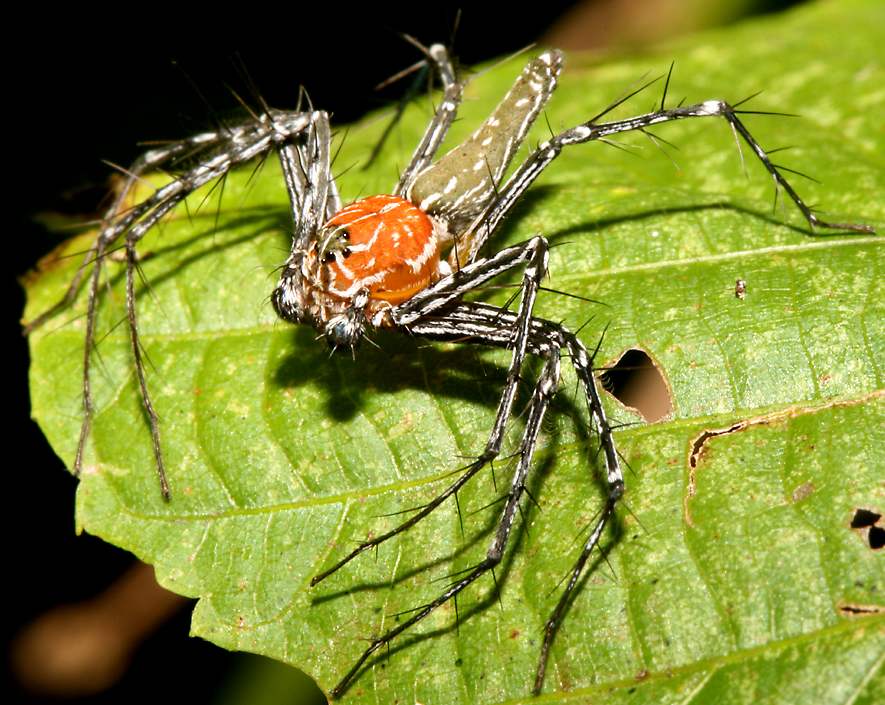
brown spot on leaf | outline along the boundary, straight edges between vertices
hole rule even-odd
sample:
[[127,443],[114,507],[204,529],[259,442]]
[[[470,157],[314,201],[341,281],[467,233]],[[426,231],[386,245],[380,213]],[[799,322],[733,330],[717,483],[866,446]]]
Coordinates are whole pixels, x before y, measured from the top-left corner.
[[[688,456],[688,479],[683,504],[685,521],[690,526],[694,526],[689,503],[696,493],[696,472],[707,451],[707,445],[710,440],[717,437],[746,430],[754,426],[767,425],[784,421],[803,415],[816,413],[833,408],[848,407],[866,403],[871,400],[885,396],[885,390],[878,390],[851,400],[834,400],[818,406],[795,406],[772,413],[738,421],[724,428],[704,430],[692,441]],[[885,544],[885,529],[881,529],[881,539],[879,533],[875,532],[874,539]],[[764,446],[765,442],[761,439],[757,442],[757,446]]]
[[795,488],[791,494],[792,502],[796,503],[801,501],[808,497],[815,491],[815,487],[813,483],[809,481],[801,484]]

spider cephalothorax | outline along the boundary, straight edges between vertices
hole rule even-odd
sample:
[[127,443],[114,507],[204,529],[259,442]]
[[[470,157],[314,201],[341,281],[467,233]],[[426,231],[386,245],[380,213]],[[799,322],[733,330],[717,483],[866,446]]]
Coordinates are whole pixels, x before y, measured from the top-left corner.
[[[465,142],[434,161],[458,108],[463,88],[442,45],[423,50],[442,81],[444,94],[423,137],[391,194],[363,198],[343,208],[331,170],[329,117],[324,111],[266,111],[245,125],[211,132],[149,151],[128,171],[129,182],[106,216],[103,228],[61,302],[29,325],[34,328],[74,299],[85,273],[91,266],[83,375],[83,422],[74,470],[79,472],[93,414],[89,364],[95,340],[96,305],[105,255],[121,240],[125,246],[128,325],[139,386],[149,421],[163,495],[169,498],[158,419],[148,390],[137,323],[135,280],[138,241],[168,212],[196,189],[225,175],[231,169],[275,149],[280,160],[293,221],[292,247],[271,301],[283,320],[315,326],[333,347],[354,348],[371,329],[381,327],[410,336],[509,349],[510,362],[488,441],[448,487],[393,530],[370,537],[311,581],[315,586],[360,554],[411,528],[446,501],[500,454],[508,422],[513,418],[518,385],[530,379],[524,363],[528,355],[540,358],[541,367],[530,396],[509,486],[502,500],[501,515],[488,548],[475,564],[458,574],[440,594],[373,639],[331,693],[337,696],[360,672],[369,657],[498,565],[507,549],[532,465],[541,425],[558,388],[563,354],[573,368],[589,413],[589,425],[599,440],[608,496],[569,573],[561,597],[547,621],[534,683],[535,693],[543,686],[547,655],[565,610],[625,488],[621,463],[595,380],[593,355],[565,325],[533,316],[534,302],[548,267],[548,243],[542,235],[491,253],[484,247],[538,175],[567,147],[680,119],[722,117],[749,146],[779,188],[784,190],[811,226],[869,232],[869,226],[824,222],[806,205],[742,122],[735,107],[717,99],[666,109],[666,87],[659,109],[629,119],[602,121],[609,111],[640,91],[635,91],[596,116],[543,141],[504,181],[504,176],[528,130],[552,94],[563,62],[559,51],[547,51],[530,61],[496,109]],[[129,210],[122,209],[127,195],[142,173],[196,152],[210,155]],[[513,269],[522,273],[517,311],[464,299],[491,280]]]

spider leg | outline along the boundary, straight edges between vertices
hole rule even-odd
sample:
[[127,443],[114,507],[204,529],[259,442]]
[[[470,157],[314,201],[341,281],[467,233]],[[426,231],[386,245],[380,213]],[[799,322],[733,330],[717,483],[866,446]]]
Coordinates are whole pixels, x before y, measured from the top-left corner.
[[[409,333],[419,332],[408,322],[418,320],[474,287],[510,269],[524,265],[521,303],[516,314],[511,314],[504,335],[496,344],[513,350],[505,386],[499,402],[495,421],[485,448],[476,460],[468,465],[458,479],[406,521],[387,532],[359,544],[353,551],[329,568],[314,576],[311,581],[311,587],[337,571],[360,554],[409,529],[431,513],[448,498],[454,495],[484,466],[498,456],[504,437],[506,424],[511,415],[529,338],[532,319],[531,313],[539,286],[547,267],[547,241],[542,237],[536,237],[526,242],[504,250],[488,260],[479,261],[458,273],[443,280],[392,311],[391,316]],[[418,304],[412,304],[419,297]]]
[[[143,405],[148,417],[157,471],[163,496],[167,500],[170,495],[161,445],[159,418],[152,401],[147,383],[137,322],[137,311],[134,282],[137,263],[136,245],[164,215],[200,186],[224,175],[232,168],[265,153],[269,149],[277,145],[296,228],[293,243],[298,243],[315,230],[328,208],[328,199],[337,200],[337,191],[329,186],[334,183],[330,175],[329,156],[331,135],[327,113],[317,110],[308,116],[307,146],[294,144],[292,140],[300,136],[302,128],[293,133],[272,131],[260,139],[229,154],[222,154],[217,164],[199,166],[173,183],[180,187],[150,208],[143,218],[126,231],[126,305],[131,347]],[[92,422],[88,413],[84,418],[85,435],[81,428],[81,443],[88,435],[88,423]],[[301,166],[309,165],[304,169],[294,162],[298,156]],[[82,458],[82,448],[78,446],[78,458]]]
[[342,208],[336,184],[331,174],[331,131],[328,114],[323,111],[314,111],[310,116],[306,144],[294,143],[288,139],[279,147],[279,157],[289,197],[295,229],[291,252],[304,252],[317,231],[326,219]]
[[498,526],[484,559],[467,571],[436,598],[422,606],[411,617],[373,640],[353,666],[331,692],[332,698],[340,696],[370,656],[389,643],[400,634],[422,620],[437,608],[455,597],[463,590],[495,567],[501,561],[508,543],[519,504],[525,490],[526,480],[544,415],[557,389],[560,370],[559,351],[551,349],[536,385],[531,401],[524,434],[519,450],[519,458]]
[[442,44],[434,44],[427,49],[414,42],[423,51],[434,65],[443,85],[443,97],[421,140],[416,148],[408,165],[402,173],[394,193],[404,198],[418,174],[430,164],[456,117],[457,111],[462,99],[464,84],[458,80],[447,50]]
[[[75,475],[80,473],[85,444],[88,437],[94,412],[91,390],[91,354],[94,343],[97,299],[104,257],[115,238],[108,234],[114,223],[120,216],[123,205],[134,187],[143,174],[160,167],[185,154],[217,144],[225,135],[217,131],[203,133],[181,141],[150,150],[142,155],[126,170],[127,178],[123,187],[102,219],[103,227],[102,231],[89,248],[63,296],[57,303],[23,326],[26,336],[73,303],[79,290],[83,278],[89,266],[93,267],[91,274],[88,294],[82,382],[83,416],[73,468]],[[136,208],[121,217],[130,220],[137,217]]]
[[469,240],[470,248],[464,248],[459,255],[464,257],[464,262],[473,261],[481,248],[531,184],[540,174],[567,146],[603,139],[611,135],[637,130],[642,131],[657,124],[690,118],[721,117],[729,124],[733,131],[745,141],[770,175],[776,186],[784,190],[802,214],[810,226],[858,232],[873,232],[873,228],[867,225],[824,221],[817,216],[812,208],[805,203],[783,174],[792,170],[774,163],[741,120],[739,114],[753,111],[740,111],[723,100],[708,100],[697,104],[669,109],[663,109],[622,120],[598,123],[592,120],[568,129],[541,143],[509,179],[494,202],[474,220],[470,229],[474,234]]
[[580,340],[562,327],[558,326],[566,344],[572,364],[584,390],[593,425],[598,435],[605,459],[608,493],[603,507],[590,534],[585,543],[556,606],[545,624],[544,637],[540,653],[533,690],[533,694],[539,694],[543,685],[550,648],[590,555],[598,545],[602,534],[624,492],[623,472],[620,466],[620,458],[613,439],[613,429],[606,416],[593,373],[592,358]]
[[[550,350],[567,350],[573,366],[583,388],[593,427],[599,437],[605,460],[608,491],[604,506],[571,571],[569,579],[557,604],[545,624],[544,638],[540,652],[533,691],[537,695],[543,685],[550,648],[589,558],[598,544],[603,532],[624,492],[623,474],[613,436],[613,429],[606,416],[593,372],[593,357],[576,335],[561,325],[542,319],[532,318],[528,348],[530,353],[541,356],[552,354]],[[477,342],[502,345],[506,339],[506,332],[515,322],[514,315],[486,304],[472,302],[461,304],[456,308],[436,318],[426,320],[412,327],[413,332],[426,337],[449,338],[469,336]]]
[[302,322],[304,311],[299,298],[303,282],[302,264],[318,231],[328,218],[341,208],[339,193],[331,169],[331,133],[328,114],[322,111],[316,111],[310,115],[310,126],[305,143],[285,143],[279,150],[279,156],[292,210],[294,229],[290,254],[283,265],[278,285],[271,295],[271,302],[281,319],[297,323]]
[[[124,203],[136,182],[140,180],[142,175],[196,149],[206,148],[224,139],[224,134],[214,131],[199,134],[184,140],[150,150],[142,155],[125,171],[127,178],[122,188],[105,214],[102,220],[104,227],[120,215]],[[90,265],[102,258],[98,254],[100,237],[96,239],[85,254],[82,262],[61,299],[52,306],[24,325],[25,335],[38,328],[55,315],[69,306],[75,299],[84,276]]]
[[[81,472],[85,445],[90,433],[94,410],[91,385],[91,355],[94,347],[98,297],[105,256],[120,238],[125,238],[126,258],[126,308],[135,368],[144,407],[148,417],[163,498],[169,497],[159,433],[159,420],[148,390],[138,329],[134,278],[137,262],[136,245],[169,211],[202,186],[224,176],[231,169],[279,146],[282,160],[293,159],[292,152],[285,148],[301,136],[307,127],[323,120],[315,114],[272,111],[256,122],[215,132],[209,132],[147,152],[139,158],[127,172],[129,176],[122,190],[103,219],[103,227],[74,277],[62,300],[26,327],[26,332],[33,330],[71,302],[75,297],[86,269],[92,267],[88,288],[82,383],[83,417],[73,470],[76,475]],[[123,204],[142,174],[158,168],[191,151],[213,150],[209,156],[126,211],[122,211]],[[303,201],[308,190],[298,177],[288,178],[296,169],[290,162],[286,182],[293,211]]]

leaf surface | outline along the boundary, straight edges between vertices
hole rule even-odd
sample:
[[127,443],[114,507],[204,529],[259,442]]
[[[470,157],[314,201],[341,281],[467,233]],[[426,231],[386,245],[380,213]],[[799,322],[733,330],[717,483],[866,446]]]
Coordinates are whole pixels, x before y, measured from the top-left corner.
[[[678,146],[675,165],[640,134],[622,140],[638,157],[594,143],[569,149],[537,182],[494,242],[496,248],[543,232],[553,244],[550,287],[603,301],[608,307],[543,293],[535,312],[576,328],[595,315],[581,336],[592,349],[609,321],[598,364],[639,345],[651,354],[666,375],[675,409],[668,421],[619,430],[616,443],[630,465],[625,501],[604,541],[608,563],[596,562],[555,641],[543,697],[529,698],[543,624],[605,492],[570,369],[545,425],[529,488],[543,510],[528,506],[497,576],[500,602],[488,578],[459,598],[460,627],[450,603],[392,644],[390,659],[375,659],[346,693],[347,702],[495,703],[562,702],[872,703],[883,688],[885,568],[863,531],[849,528],[856,508],[883,510],[883,300],[880,237],[810,233],[793,207],[771,211],[772,183],[745,147],[747,179],[725,122],[701,118],[655,129]],[[308,580],[366,537],[392,528],[403,516],[385,516],[426,502],[442,490],[450,473],[484,446],[506,370],[507,354],[464,345],[429,345],[382,332],[353,359],[330,355],[312,332],[277,322],[267,298],[289,246],[286,196],[274,161],[255,179],[238,172],[195,214],[202,193],[143,242],[140,323],[170,476],[173,501],[162,502],[125,331],[122,265],[109,263],[110,286],[102,291],[95,425],[77,498],[78,525],[153,564],[164,587],[198,598],[192,632],[228,648],[257,652],[301,667],[328,689],[347,671],[371,637],[441,591],[446,577],[482,558],[497,518],[492,473],[486,470],[459,495],[464,530],[453,503],[311,590]],[[765,147],[796,146],[777,160],[822,179],[821,185],[790,177],[804,198],[842,219],[883,227],[885,7],[860,1],[820,4],[682,40],[635,59],[571,56],[547,115],[554,131],[579,123],[625,92],[647,69],[658,73],[677,60],[670,100],[740,99],[766,88],[747,108],[802,113],[802,119],[747,115],[748,127]],[[84,295],[73,309],[31,337],[33,412],[59,455],[71,464],[79,431]],[[340,182],[345,197],[388,191],[430,116],[427,100],[408,111],[381,160],[368,171],[350,170]],[[457,144],[490,110],[521,68],[518,58],[476,78],[447,144]],[[74,258],[49,262],[28,284],[31,317],[57,300],[77,263]],[[350,129],[338,165],[361,164],[384,127],[379,116]],[[620,117],[650,110],[661,97],[648,91],[618,110]],[[501,459],[495,468],[499,489],[513,466]],[[635,418],[610,398],[609,410],[624,421]],[[748,281],[745,300],[733,296],[736,278]],[[481,297],[502,304],[510,292],[491,291]],[[510,428],[510,450],[523,430],[519,419]],[[66,245],[67,253],[85,249],[86,235]]]

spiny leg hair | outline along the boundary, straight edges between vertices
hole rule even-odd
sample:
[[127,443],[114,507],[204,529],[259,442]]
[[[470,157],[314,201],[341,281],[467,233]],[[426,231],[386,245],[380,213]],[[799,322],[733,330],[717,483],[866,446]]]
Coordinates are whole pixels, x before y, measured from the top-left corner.
[[[206,133],[145,152],[126,172],[126,182],[103,218],[101,231],[88,251],[64,295],[59,302],[24,327],[28,334],[69,305],[76,296],[85,273],[91,266],[88,288],[83,360],[82,393],[83,417],[73,469],[75,474],[81,473],[84,451],[94,414],[91,386],[91,357],[94,350],[98,296],[104,259],[121,237],[125,239],[126,263],[126,309],[135,368],[144,407],[148,416],[157,471],[163,496],[166,500],[170,497],[159,434],[159,420],[149,395],[137,325],[134,279],[138,261],[135,244],[173,208],[202,186],[223,177],[233,168],[265,154],[274,146],[283,147],[295,140],[312,124],[312,114],[271,111],[257,121]],[[210,150],[209,156],[131,208],[123,211],[123,204],[143,174],[167,166],[188,153]],[[287,181],[290,200],[294,205],[301,200],[298,184]]]
[[[806,204],[782,173],[791,169],[775,164],[737,115],[744,113],[766,113],[762,111],[741,111],[723,100],[708,100],[694,105],[665,109],[666,87],[658,110],[627,119],[599,123],[598,119],[654,83],[660,78],[652,80],[611,105],[593,119],[564,131],[545,141],[520,165],[500,191],[497,199],[474,221],[469,230],[474,234],[465,253],[465,262],[474,260],[485,243],[497,230],[501,223],[531,184],[554,160],[565,147],[603,139],[612,135],[639,130],[643,131],[655,125],[682,119],[710,117],[720,117],[727,121],[734,133],[745,141],[773,179],[776,189],[783,188],[811,227],[866,233],[875,232],[871,226],[863,224],[828,222],[818,217],[812,208]],[[667,73],[667,86],[671,76]]]

